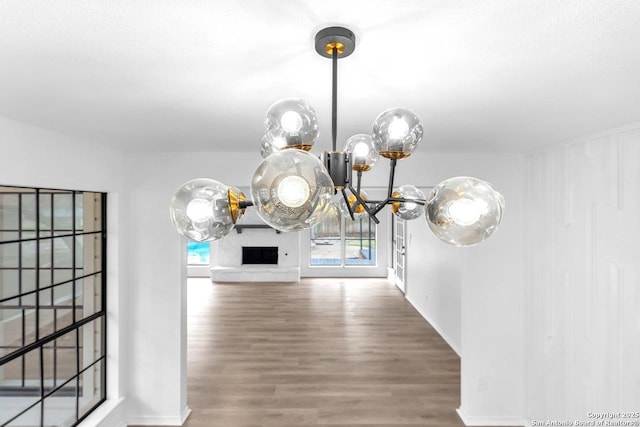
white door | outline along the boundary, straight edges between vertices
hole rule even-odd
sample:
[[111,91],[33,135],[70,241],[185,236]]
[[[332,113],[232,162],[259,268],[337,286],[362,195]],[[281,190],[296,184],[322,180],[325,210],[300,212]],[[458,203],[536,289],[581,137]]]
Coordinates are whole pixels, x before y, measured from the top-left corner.
[[402,293],[405,293],[406,269],[406,226],[405,221],[393,214],[394,222],[394,267],[395,283]]

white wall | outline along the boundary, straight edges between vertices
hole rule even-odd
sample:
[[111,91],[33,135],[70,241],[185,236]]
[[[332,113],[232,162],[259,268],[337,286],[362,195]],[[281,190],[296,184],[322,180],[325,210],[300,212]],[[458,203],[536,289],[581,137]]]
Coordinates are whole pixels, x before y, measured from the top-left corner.
[[127,366],[125,352],[126,328],[120,326],[128,324],[126,291],[127,243],[124,238],[127,234],[126,200],[124,182],[126,176],[123,155],[99,145],[6,119],[0,117],[0,185],[28,186],[108,192],[108,263],[107,270],[108,287],[107,292],[108,302],[108,380],[107,385],[109,402],[102,408],[103,416],[108,412],[105,408],[114,409],[126,393]]
[[527,402],[526,415],[528,420],[588,420],[588,412],[640,411],[640,292],[638,271],[640,264],[640,123],[527,155],[526,162],[526,239],[527,245],[525,269],[526,304],[525,309]]
[[491,182],[506,198],[506,211],[501,226],[490,239],[477,246],[466,248],[453,247],[438,240],[429,230],[424,218],[407,222],[407,270],[406,297],[449,343],[461,357],[462,366],[460,414],[468,425],[515,424],[521,421],[523,404],[522,299],[523,288],[522,257],[523,249],[522,230],[524,225],[522,208],[523,164],[522,156],[518,154],[469,154],[415,153],[400,166],[398,184],[411,183],[418,186],[434,185],[447,178],[460,175],[472,176]]
[[228,185],[246,186],[261,159],[258,153],[137,153],[128,155],[130,206],[130,251],[133,268],[129,287],[131,318],[128,343],[130,399],[128,420],[130,424],[162,425],[179,424],[187,413],[186,374],[186,241],[171,228],[168,211],[168,204],[172,195],[179,186],[191,179],[202,177],[217,179]]
[[[461,356],[461,289],[462,253],[463,249],[447,244],[436,238],[429,229],[424,216],[416,220],[407,221],[405,226],[407,239],[405,243],[407,276],[405,286],[405,296],[412,304],[431,324],[457,354]],[[430,192],[424,191],[427,197]]]
[[523,340],[523,230],[526,224],[523,219],[523,160],[521,155],[501,156],[494,155],[487,162],[483,177],[494,184],[505,197],[506,207],[501,226],[491,238],[481,244],[464,250],[462,258],[462,281],[461,304],[462,331],[461,338],[462,357],[461,364],[461,405],[459,413],[468,425],[521,425],[524,405]]

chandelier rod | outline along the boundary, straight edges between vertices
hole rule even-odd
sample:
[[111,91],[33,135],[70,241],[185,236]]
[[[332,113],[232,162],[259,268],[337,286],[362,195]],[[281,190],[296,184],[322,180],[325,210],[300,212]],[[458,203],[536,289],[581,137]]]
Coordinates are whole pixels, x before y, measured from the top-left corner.
[[337,84],[338,48],[334,44],[332,51],[332,151],[336,152],[337,148]]

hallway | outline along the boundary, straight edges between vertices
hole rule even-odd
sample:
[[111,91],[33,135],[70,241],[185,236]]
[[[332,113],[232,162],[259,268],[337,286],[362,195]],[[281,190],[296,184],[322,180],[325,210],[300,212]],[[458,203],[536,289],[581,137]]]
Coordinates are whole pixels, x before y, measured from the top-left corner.
[[459,406],[460,359],[389,282],[382,279],[306,279],[296,284],[256,283],[228,284],[211,284],[208,279],[190,279],[188,286],[188,404],[192,411],[185,427],[259,427],[263,426],[296,427],[309,425],[341,427],[356,426],[396,427],[400,425],[450,427],[463,425],[454,410]]

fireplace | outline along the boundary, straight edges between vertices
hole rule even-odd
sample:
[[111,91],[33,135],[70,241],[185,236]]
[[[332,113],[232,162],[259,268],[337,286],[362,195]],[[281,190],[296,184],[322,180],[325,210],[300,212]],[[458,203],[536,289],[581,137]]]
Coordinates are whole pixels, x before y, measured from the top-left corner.
[[232,282],[282,282],[291,283],[300,281],[300,242],[299,233],[279,233],[262,222],[255,209],[249,209],[243,217],[243,225],[250,226],[230,232],[226,237],[212,242],[211,275],[212,281],[221,283]]
[[262,264],[274,265],[278,265],[278,247],[254,246],[249,247],[243,246],[242,249],[242,265],[253,264],[257,264],[264,265]]

